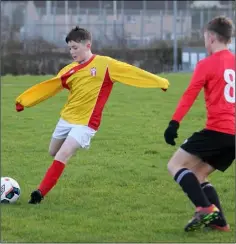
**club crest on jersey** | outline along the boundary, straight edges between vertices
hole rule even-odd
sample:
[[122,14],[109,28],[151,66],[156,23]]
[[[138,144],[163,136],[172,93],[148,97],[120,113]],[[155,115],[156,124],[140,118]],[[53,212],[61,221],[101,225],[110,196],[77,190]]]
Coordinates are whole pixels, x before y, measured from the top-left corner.
[[94,67],[93,66],[90,70],[91,76],[96,76],[96,68]]

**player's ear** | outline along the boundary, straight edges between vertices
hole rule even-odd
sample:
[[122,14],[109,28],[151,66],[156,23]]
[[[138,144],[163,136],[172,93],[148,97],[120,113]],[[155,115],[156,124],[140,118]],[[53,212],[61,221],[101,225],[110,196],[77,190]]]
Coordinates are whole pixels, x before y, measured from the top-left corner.
[[208,42],[212,44],[214,42],[214,38],[212,34],[210,32],[208,35]]
[[86,47],[87,45],[87,49],[88,47],[90,50],[91,46],[91,43],[87,43]]

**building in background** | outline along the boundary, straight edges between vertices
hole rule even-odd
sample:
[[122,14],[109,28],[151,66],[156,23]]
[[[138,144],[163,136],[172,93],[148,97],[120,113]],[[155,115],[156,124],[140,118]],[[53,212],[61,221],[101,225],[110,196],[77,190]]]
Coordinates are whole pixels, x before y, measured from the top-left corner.
[[148,45],[155,40],[173,40],[174,36],[173,34],[174,22],[176,25],[176,39],[182,39],[199,38],[204,23],[214,16],[221,14],[233,16],[232,5],[232,1],[178,1],[178,11],[175,20],[173,10],[173,1],[36,1],[14,2],[9,1],[5,2],[1,2],[2,10],[10,19],[10,27],[12,23],[14,26],[19,25],[21,39],[31,39],[40,37],[48,41],[53,42],[61,46],[65,45],[64,40],[66,34],[70,29],[76,25],[89,29],[93,34],[94,39],[99,41],[100,45],[111,45],[116,46],[119,39],[124,40],[131,47],[135,47]]
[[[204,47],[191,47],[185,46],[187,47],[182,48],[182,71],[193,71],[198,61],[205,58],[207,55],[207,53]],[[229,48],[231,52],[235,54],[235,38],[232,38],[232,42],[229,44]]]
[[[65,37],[69,30],[77,25],[86,28],[92,32],[94,43],[96,49],[104,47],[120,48],[125,46],[129,48],[142,48],[146,49],[155,45],[162,45],[173,47],[173,71],[180,70],[188,71],[193,70],[197,62],[206,56],[203,43],[202,29],[205,23],[214,17],[220,15],[225,15],[234,19],[235,13],[233,1],[177,1],[177,9],[172,7],[175,1],[67,1],[6,1],[1,3],[1,24],[2,40],[12,38],[23,40],[31,40],[42,39],[63,49],[66,47],[65,41]],[[179,67],[178,46],[178,41],[181,41],[182,53],[181,58],[183,67]],[[235,53],[235,38],[230,45],[230,49]],[[172,67],[168,67],[169,71]]]

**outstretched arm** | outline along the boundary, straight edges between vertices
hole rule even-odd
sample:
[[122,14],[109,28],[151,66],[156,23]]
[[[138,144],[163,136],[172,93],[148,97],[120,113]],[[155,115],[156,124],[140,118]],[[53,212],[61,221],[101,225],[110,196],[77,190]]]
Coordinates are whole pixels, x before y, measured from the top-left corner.
[[114,82],[116,81],[122,83],[132,86],[144,88],[161,88],[165,90],[169,87],[169,83],[167,79],[161,77],[136,67],[123,62],[118,61],[114,59],[110,58],[108,69],[111,80]]
[[68,65],[63,68],[58,72],[57,76],[45,81],[35,85],[27,90],[18,97],[17,96],[16,103],[16,109],[19,113],[21,111],[26,107],[30,107],[34,106],[39,103],[44,101],[49,98],[55,95],[59,92],[64,89],[66,84],[65,83],[63,87],[63,84],[65,80],[73,74],[69,71],[72,69],[79,64],[76,62],[72,62],[72,63]]
[[35,85],[28,89],[16,98],[16,109],[18,112],[23,110],[25,106],[26,107],[30,107],[34,106],[39,103],[44,101],[49,98],[55,95],[63,89],[60,77],[58,77],[58,76],[40,83]]

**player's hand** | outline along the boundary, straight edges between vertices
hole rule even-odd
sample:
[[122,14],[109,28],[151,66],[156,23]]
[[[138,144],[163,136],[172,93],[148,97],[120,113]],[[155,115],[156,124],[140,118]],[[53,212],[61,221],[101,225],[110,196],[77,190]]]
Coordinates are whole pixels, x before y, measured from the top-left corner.
[[16,103],[16,111],[19,112],[23,111],[24,110],[24,106],[19,103]]
[[169,144],[173,146],[176,145],[175,138],[178,138],[178,134],[177,133],[179,126],[179,122],[175,121],[176,120],[171,120],[169,123],[169,124],[167,128],[164,133],[165,140],[167,144]]

